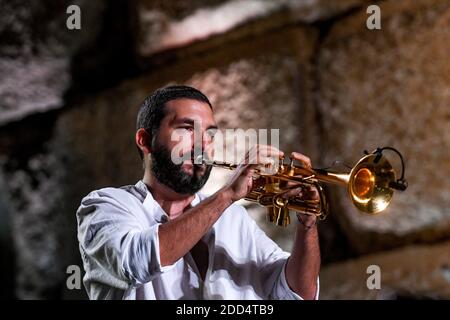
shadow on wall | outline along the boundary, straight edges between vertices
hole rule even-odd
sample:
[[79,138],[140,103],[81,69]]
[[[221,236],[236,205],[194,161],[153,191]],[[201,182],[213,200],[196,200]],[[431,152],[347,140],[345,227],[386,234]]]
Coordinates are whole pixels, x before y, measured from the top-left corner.
[[15,268],[14,244],[13,244],[11,232],[11,225],[7,208],[4,197],[5,191],[3,188],[3,183],[0,183],[0,284],[1,282],[0,291],[0,299],[11,299],[15,298],[14,289],[14,278],[13,276]]

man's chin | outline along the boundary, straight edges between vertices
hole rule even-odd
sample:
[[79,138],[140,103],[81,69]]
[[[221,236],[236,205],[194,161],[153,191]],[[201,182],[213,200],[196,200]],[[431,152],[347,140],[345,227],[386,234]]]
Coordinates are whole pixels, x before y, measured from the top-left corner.
[[189,163],[186,163],[182,165],[181,170],[183,173],[192,177],[194,174],[195,169],[194,165]]
[[202,177],[206,172],[207,170],[207,166],[203,164],[204,165],[195,165],[191,163],[186,163],[182,165],[181,169],[184,173],[190,175],[188,176],[193,176],[194,174],[198,177]]

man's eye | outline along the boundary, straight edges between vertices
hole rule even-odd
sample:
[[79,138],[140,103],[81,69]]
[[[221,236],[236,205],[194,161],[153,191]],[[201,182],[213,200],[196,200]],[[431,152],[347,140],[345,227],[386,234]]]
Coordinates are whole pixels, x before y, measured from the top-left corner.
[[217,132],[217,130],[210,129],[212,130],[207,130],[206,132],[208,136],[212,139],[213,139]]
[[193,131],[195,129],[193,127],[189,126],[185,126],[183,127],[178,128],[181,130]]

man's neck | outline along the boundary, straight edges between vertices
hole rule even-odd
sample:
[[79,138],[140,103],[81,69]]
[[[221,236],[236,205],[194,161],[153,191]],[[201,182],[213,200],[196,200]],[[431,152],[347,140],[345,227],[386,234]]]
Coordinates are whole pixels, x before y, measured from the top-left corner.
[[166,186],[162,184],[153,176],[147,171],[146,171],[143,178],[143,181],[146,185],[149,191],[152,195],[155,200],[168,215],[171,220],[181,215],[194,199],[196,195],[189,195],[176,193],[176,192]]

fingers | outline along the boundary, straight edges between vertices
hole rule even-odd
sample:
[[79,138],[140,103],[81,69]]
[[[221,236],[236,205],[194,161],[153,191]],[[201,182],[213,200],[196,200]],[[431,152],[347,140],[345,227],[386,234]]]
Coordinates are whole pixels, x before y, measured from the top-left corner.
[[286,184],[282,187],[286,187],[290,188],[288,187],[300,186],[301,184],[300,182],[290,181],[282,181]]
[[311,186],[309,186],[307,187],[302,189],[299,196],[306,200],[319,200],[319,195],[318,191],[315,187]]
[[253,179],[253,183],[252,187],[255,188],[259,188],[264,186],[266,182],[266,181],[265,177],[259,176],[261,177],[259,177],[255,179]]
[[252,148],[253,150],[257,150],[261,153],[264,153],[269,156],[282,156],[285,154],[277,148],[273,146],[269,145],[257,145]]
[[295,188],[288,191],[282,194],[282,197],[286,199],[296,197],[298,197],[301,192],[301,187],[299,188]]
[[278,149],[272,146],[266,145],[257,145],[252,147],[246,155],[244,159],[243,163],[250,164],[266,164],[273,163],[274,159],[278,159],[284,155],[284,153]]
[[311,186],[304,186],[304,185],[297,188],[294,188],[284,193],[283,194],[283,198],[287,198],[298,197],[302,199],[303,200],[319,200],[319,193],[317,189],[315,187]]
[[234,173],[233,178],[240,176],[252,177],[253,176],[255,172],[256,166],[255,164],[249,164],[241,163],[237,168],[237,169]]
[[292,152],[290,156],[291,158],[296,160],[302,163],[305,167],[310,168],[312,168],[312,166],[310,158],[300,153],[296,152]]

